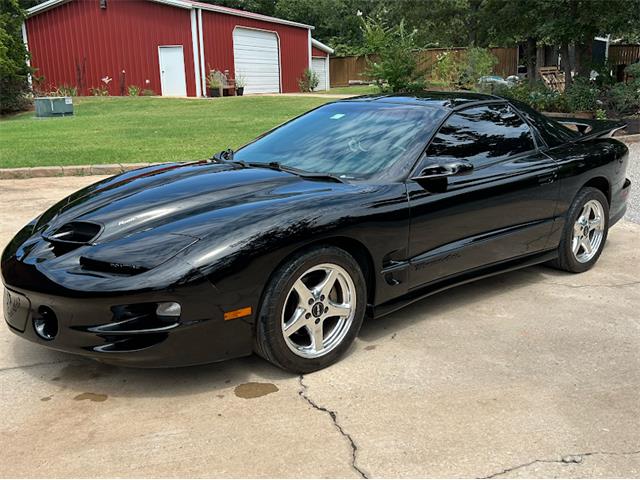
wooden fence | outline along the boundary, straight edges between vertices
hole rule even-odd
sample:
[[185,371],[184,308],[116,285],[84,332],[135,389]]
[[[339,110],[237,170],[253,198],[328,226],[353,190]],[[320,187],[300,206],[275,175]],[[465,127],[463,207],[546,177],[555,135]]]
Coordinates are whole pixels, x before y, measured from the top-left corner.
[[629,65],[640,59],[640,45],[610,45],[608,57],[610,63],[614,65]]
[[[330,87],[346,86],[354,82],[366,82],[372,80],[364,74],[367,67],[367,62],[364,56],[348,56],[344,57],[330,57]],[[518,57],[518,49],[514,47],[510,48],[491,48],[490,51],[497,57],[498,62],[494,68],[494,73],[504,77],[517,73]],[[452,48],[450,49],[439,48],[435,49],[427,49],[416,52],[417,60],[419,68],[423,70],[428,78],[438,55],[446,51],[450,52],[455,56],[460,56],[465,52],[466,48]]]

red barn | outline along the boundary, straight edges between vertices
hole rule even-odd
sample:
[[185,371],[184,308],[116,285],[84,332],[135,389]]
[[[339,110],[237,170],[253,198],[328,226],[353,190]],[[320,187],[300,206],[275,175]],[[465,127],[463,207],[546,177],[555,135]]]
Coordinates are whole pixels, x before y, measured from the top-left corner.
[[187,0],[49,0],[28,10],[28,17],[23,27],[24,40],[31,55],[31,65],[37,69],[36,77],[44,77],[44,84],[52,88],[63,86],[76,87],[80,95],[89,95],[92,88],[106,88],[111,96],[126,94],[127,87],[133,85],[167,96],[204,96],[206,92],[206,75],[211,70],[228,71],[231,77],[244,76],[246,93],[298,92],[298,81],[305,69],[313,66],[312,58],[319,52],[326,57],[329,48],[320,44],[324,50],[312,46],[312,26],[244,11]]

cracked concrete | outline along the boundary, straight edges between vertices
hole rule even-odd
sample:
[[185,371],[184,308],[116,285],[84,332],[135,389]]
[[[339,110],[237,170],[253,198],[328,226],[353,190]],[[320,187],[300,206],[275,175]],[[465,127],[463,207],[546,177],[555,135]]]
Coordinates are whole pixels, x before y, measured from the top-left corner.
[[583,462],[584,458],[596,455],[621,456],[636,455],[640,454],[640,450],[629,452],[587,452],[562,456],[557,459],[538,459],[522,464],[504,469],[500,471],[484,477],[481,477],[485,479],[497,478],[505,476],[511,477],[513,472],[540,463],[546,463],[569,464],[573,463],[580,464]]
[[369,478],[365,472],[357,466],[357,456],[358,448],[354,440],[350,434],[346,433],[340,424],[337,419],[337,412],[318,405],[308,396],[307,391],[308,387],[303,383],[304,375],[299,375],[299,383],[301,387],[299,394],[313,408],[317,410],[328,414],[339,433],[346,438],[349,443],[351,450],[351,463],[352,467],[359,475],[361,477],[366,479]]
[[[49,350],[26,342],[0,327],[0,452],[0,477],[328,477],[332,478],[395,477],[640,477],[640,415],[640,252],[637,248],[640,226],[627,221],[613,228],[598,267],[580,275],[568,275],[543,267],[534,267],[470,284],[429,298],[385,318],[366,322],[357,341],[342,361],[329,369],[300,377],[284,373],[254,357],[201,367],[167,370],[143,370],[116,368]],[[54,202],[99,177],[65,177],[0,182],[0,249],[23,224]],[[234,388],[249,382],[274,384],[273,393],[255,398],[237,398]]]

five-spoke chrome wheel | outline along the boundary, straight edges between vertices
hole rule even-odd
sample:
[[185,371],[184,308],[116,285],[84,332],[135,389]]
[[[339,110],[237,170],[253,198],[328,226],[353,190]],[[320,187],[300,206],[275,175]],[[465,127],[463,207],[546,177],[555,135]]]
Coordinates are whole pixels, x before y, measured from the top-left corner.
[[577,261],[581,263],[588,263],[598,252],[604,236],[605,222],[605,218],[603,206],[598,200],[592,199],[585,203],[580,214],[574,223],[571,247],[573,253]]
[[333,263],[322,263],[307,270],[295,281],[286,298],[282,312],[281,321],[282,331],[286,344],[293,353],[303,358],[315,358],[325,355],[340,344],[349,331],[355,315],[356,305],[356,290],[353,279],[345,269]]

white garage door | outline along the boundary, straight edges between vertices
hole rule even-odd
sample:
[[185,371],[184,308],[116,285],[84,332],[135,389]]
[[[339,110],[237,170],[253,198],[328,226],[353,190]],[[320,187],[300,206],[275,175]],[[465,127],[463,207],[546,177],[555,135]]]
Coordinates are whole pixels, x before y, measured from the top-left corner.
[[279,56],[278,39],[275,33],[242,28],[236,28],[233,33],[235,72],[236,76],[241,75],[246,79],[245,93],[280,93],[280,79]]
[[319,82],[316,90],[327,90],[328,88],[326,81],[326,62],[324,58],[312,58],[312,69],[316,74],[318,76]]

